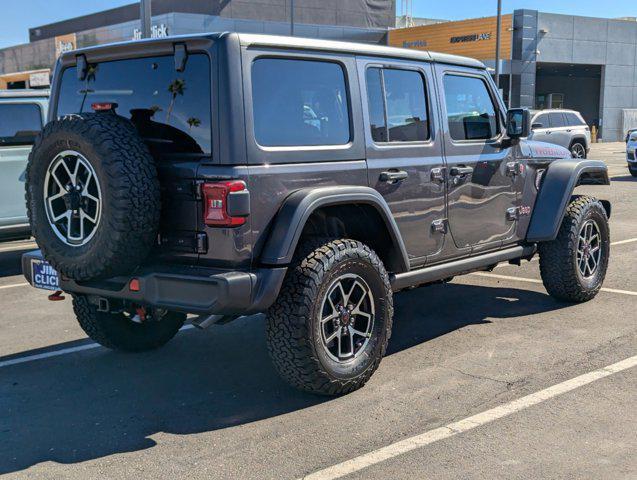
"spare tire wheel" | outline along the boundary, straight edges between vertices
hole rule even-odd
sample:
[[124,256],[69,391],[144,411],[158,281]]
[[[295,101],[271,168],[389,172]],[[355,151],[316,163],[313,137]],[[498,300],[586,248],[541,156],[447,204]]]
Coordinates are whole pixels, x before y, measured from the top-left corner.
[[155,163],[146,146],[129,120],[112,113],[97,113],[68,116],[47,124],[37,139],[30,155],[26,172],[26,194],[28,214],[34,236],[46,260],[64,276],[80,281],[130,273],[148,254],[156,239],[160,213],[160,190]]

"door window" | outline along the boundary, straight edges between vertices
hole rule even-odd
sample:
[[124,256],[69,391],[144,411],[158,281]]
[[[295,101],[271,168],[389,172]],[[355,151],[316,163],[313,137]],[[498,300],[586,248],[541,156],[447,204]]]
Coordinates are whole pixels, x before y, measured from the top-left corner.
[[495,137],[498,133],[498,126],[497,111],[484,79],[475,77],[455,75],[445,75],[444,80],[445,98],[450,135],[453,140],[487,140]]
[[19,104],[0,104],[0,146],[5,145],[32,145],[36,136],[42,128],[42,119],[40,107],[35,104],[21,103]]
[[345,145],[351,140],[349,104],[344,71],[341,66],[332,62],[265,58],[256,60],[252,67],[252,76],[254,127],[257,144],[264,146],[302,146]]
[[564,127],[567,125],[563,114],[558,112],[553,112],[555,113],[549,113],[550,127],[553,128],[559,128]]
[[370,126],[373,140],[378,143],[389,142],[418,142],[427,141],[430,137],[430,130],[426,95],[424,79],[419,72],[411,70],[369,68],[366,73]]
[[535,128],[549,128],[549,121],[548,114],[541,114],[535,119],[533,123],[538,126]]

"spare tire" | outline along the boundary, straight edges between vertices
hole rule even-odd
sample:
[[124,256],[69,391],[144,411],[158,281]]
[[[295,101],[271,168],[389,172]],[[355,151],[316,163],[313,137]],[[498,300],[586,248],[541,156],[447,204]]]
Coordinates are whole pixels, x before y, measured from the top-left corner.
[[155,163],[148,149],[130,121],[111,112],[67,116],[46,125],[37,139],[30,155],[26,172],[26,194],[28,214],[34,236],[46,260],[62,275],[78,281],[128,274],[143,261],[152,247],[157,235],[160,213],[160,190]]

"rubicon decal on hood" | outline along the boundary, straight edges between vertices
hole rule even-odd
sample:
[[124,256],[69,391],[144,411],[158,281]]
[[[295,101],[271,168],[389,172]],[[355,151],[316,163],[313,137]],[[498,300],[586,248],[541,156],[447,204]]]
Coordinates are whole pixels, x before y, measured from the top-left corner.
[[540,157],[556,157],[560,158],[563,157],[563,149],[549,146],[530,145],[532,155]]
[[570,158],[571,156],[570,151],[560,146],[541,142],[529,141],[522,141],[520,145],[522,155],[527,157],[541,159],[557,159]]

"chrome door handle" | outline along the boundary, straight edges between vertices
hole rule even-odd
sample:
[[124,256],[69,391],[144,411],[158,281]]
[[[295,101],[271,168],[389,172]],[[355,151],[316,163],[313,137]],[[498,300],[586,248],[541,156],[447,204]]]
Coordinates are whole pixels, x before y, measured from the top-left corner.
[[388,183],[392,183],[399,182],[408,178],[408,174],[406,171],[398,170],[391,170],[389,171],[381,172],[379,179],[380,181]]
[[473,173],[473,168],[471,167],[452,167],[450,170],[450,175],[453,176],[465,176],[469,175]]

